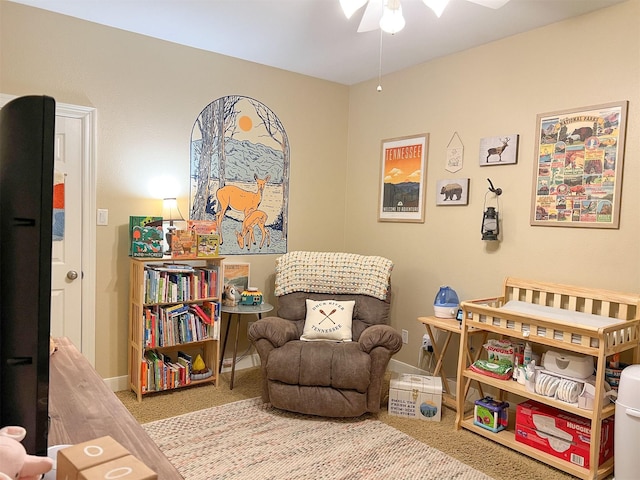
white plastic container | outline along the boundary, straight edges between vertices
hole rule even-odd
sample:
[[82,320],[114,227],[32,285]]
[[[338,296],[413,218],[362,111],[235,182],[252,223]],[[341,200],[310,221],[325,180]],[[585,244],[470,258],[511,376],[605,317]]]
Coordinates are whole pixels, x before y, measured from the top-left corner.
[[448,286],[441,286],[438,293],[435,298],[434,303],[434,315],[439,318],[456,318],[456,315],[459,304],[459,300],[456,292]]
[[615,480],[637,480],[639,467],[638,460],[638,445],[640,445],[640,394],[640,365],[635,364],[624,368],[621,374],[615,409],[614,448],[614,474]]

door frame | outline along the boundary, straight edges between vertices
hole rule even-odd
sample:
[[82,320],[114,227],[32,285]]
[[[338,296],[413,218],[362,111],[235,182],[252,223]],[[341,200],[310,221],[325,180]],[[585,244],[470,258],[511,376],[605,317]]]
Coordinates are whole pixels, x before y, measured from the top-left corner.
[[[82,335],[82,353],[95,368],[95,311],[96,297],[95,293],[96,285],[96,116],[97,112],[95,108],[56,102],[56,116],[80,119],[82,123],[82,227],[82,271],[82,301]],[[8,102],[18,96],[0,93],[0,108]]]

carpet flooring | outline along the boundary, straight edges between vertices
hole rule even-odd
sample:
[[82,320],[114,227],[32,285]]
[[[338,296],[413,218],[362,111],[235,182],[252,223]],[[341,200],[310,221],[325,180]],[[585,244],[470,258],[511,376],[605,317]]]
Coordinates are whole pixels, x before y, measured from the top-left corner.
[[[568,480],[574,477],[527,456],[489,441],[483,437],[466,430],[454,430],[455,411],[443,407],[441,422],[422,421],[387,415],[386,404],[388,393],[388,377],[383,402],[383,410],[377,414],[364,417],[375,419],[392,427],[431,447],[439,450],[496,480],[512,480],[516,478],[531,480]],[[218,387],[206,385],[147,395],[140,404],[133,393],[128,390],[115,393],[137,420],[142,424],[156,421],[242,400],[251,399],[260,396],[261,378],[260,369],[256,367],[235,372],[234,390],[229,390],[230,373],[222,373]],[[253,476],[250,480],[263,480]],[[224,437],[220,437],[219,442],[224,443]]]
[[441,452],[373,418],[347,419],[327,419],[279,411],[257,398],[245,400],[144,424],[145,430],[186,480],[241,480],[245,479],[282,480],[388,480],[439,479],[478,480],[492,480],[488,476]]

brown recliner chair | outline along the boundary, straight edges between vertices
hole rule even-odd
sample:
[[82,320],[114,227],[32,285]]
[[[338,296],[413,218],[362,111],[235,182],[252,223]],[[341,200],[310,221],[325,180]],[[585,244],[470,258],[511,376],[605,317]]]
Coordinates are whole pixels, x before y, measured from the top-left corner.
[[[401,335],[390,326],[390,283],[391,261],[378,257],[339,253],[307,252],[290,252],[276,260],[276,283],[275,294],[278,298],[277,316],[266,317],[252,324],[248,335],[260,356],[263,382],[262,399],[277,408],[307,414],[334,417],[353,417],[380,410],[383,379],[389,360],[402,346]],[[302,341],[307,313],[307,300],[315,301],[332,300],[341,302],[354,301],[350,341]],[[330,317],[335,310],[319,308],[324,318],[329,328],[336,325]]]

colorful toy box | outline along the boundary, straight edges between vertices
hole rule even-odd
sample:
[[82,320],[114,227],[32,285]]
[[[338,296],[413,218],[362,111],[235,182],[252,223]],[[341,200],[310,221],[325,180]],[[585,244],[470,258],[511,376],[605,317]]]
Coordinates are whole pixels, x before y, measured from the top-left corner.
[[485,397],[482,399],[475,401],[474,412],[474,424],[495,432],[501,431],[507,427],[508,419],[508,411],[509,403],[495,400],[491,397]]
[[[526,444],[549,454],[585,468],[590,468],[590,455],[591,421],[555,408],[531,400],[520,403],[516,410],[516,428],[515,437],[516,441]],[[613,456],[614,417],[609,417],[602,420],[601,438],[599,456],[600,465]]]
[[442,381],[440,377],[426,376],[408,374],[404,374],[390,380],[390,387],[388,407],[388,414],[395,416],[399,416],[413,418],[430,421],[441,421]]

